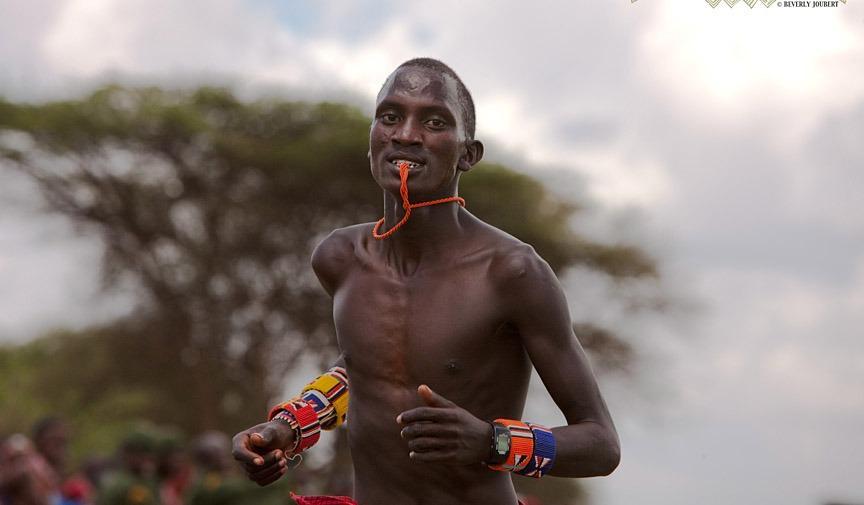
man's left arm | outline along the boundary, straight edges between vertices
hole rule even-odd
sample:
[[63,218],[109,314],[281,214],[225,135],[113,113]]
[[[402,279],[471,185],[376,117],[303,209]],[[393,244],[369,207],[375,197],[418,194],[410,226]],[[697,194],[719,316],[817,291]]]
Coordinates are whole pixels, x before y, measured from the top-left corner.
[[511,316],[511,322],[517,327],[525,349],[549,393],[566,418],[568,425],[551,429],[555,439],[557,456],[549,475],[565,477],[583,477],[609,475],[617,466],[620,459],[619,437],[584,352],[573,331],[566,299],[560,283],[548,264],[532,251],[509,258],[509,273],[504,296],[507,311]]
[[[503,261],[493,273],[494,277],[501,279],[499,296],[508,320],[517,327],[527,352],[551,396],[563,413],[569,425],[551,429],[555,442],[555,459],[549,474],[564,477],[583,477],[607,475],[617,467],[620,457],[618,436],[585,355],[573,332],[566,301],[561,286],[548,264],[527,246]],[[412,460],[429,463],[476,464],[489,456],[492,427],[486,420],[479,419],[460,406],[434,392],[427,385],[420,385],[418,392],[425,405],[402,412],[395,421],[402,426],[401,435],[406,441]]]

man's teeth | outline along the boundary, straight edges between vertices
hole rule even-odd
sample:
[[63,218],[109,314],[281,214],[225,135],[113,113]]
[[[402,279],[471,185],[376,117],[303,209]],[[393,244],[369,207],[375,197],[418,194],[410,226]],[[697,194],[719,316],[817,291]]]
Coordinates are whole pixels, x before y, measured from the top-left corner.
[[390,162],[397,167],[398,167],[403,163],[407,163],[410,169],[416,168],[422,165],[419,163],[413,162],[406,160],[394,160]]

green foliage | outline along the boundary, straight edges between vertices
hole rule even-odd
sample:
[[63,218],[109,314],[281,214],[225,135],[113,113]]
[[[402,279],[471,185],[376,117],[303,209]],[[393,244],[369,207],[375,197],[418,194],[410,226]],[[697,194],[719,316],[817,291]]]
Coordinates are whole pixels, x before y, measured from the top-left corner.
[[44,368],[46,354],[44,350],[45,345],[42,340],[18,347],[0,347],[0,412],[4,412],[0,419],[0,435],[15,432],[29,433],[30,423],[40,416],[48,406],[44,399],[28,394],[36,388],[35,384]]
[[113,451],[117,443],[134,424],[136,419],[146,418],[154,399],[146,392],[109,379],[112,372],[104,335],[58,333],[43,337],[21,346],[0,347],[0,411],[4,412],[0,420],[0,433],[20,432],[30,434],[31,423],[44,416],[61,415],[76,428],[71,447],[73,459],[78,460],[85,455],[99,454],[106,455]]

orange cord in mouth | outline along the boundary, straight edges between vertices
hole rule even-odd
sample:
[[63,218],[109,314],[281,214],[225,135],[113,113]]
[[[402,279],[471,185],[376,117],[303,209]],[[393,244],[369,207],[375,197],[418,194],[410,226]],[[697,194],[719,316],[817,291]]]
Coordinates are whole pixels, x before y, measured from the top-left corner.
[[456,196],[418,203],[410,203],[407,184],[409,164],[404,161],[399,164],[400,180],[401,180],[400,189],[400,193],[402,200],[402,205],[405,212],[403,218],[394,226],[389,230],[381,234],[377,232],[386,219],[382,217],[374,226],[372,232],[374,238],[379,239],[384,239],[388,237],[406,223],[410,216],[412,209],[444,203],[455,202],[464,207],[466,202],[463,198]]

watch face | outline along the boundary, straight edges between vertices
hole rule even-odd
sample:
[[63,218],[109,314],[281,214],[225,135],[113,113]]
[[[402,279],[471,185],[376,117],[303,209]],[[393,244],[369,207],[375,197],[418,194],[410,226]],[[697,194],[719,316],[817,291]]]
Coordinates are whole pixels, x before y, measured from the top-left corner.
[[508,431],[503,431],[497,435],[496,440],[496,451],[500,454],[505,454],[509,451],[510,445],[510,437]]

